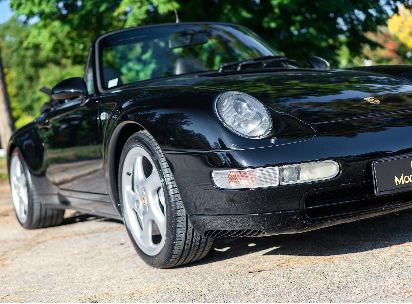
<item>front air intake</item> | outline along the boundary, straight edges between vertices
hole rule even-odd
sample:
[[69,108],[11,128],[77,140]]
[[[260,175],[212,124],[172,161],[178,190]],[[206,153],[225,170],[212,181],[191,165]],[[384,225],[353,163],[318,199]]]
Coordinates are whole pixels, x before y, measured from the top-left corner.
[[206,237],[213,238],[236,237],[252,237],[259,236],[264,234],[264,231],[258,230],[249,230],[245,229],[247,230],[209,230],[204,233],[205,238]]

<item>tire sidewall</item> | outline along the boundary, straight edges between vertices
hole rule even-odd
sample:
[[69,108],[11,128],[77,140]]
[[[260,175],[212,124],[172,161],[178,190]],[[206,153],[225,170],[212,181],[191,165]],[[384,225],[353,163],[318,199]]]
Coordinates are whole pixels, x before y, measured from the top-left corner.
[[[176,203],[172,196],[177,194],[170,193],[171,186],[169,180],[170,177],[166,176],[165,172],[168,168],[162,167],[162,161],[164,164],[164,158],[155,142],[151,142],[143,132],[139,132],[132,135],[126,143],[122,151],[119,166],[118,179],[120,202],[120,206],[124,224],[125,224],[129,237],[136,251],[144,262],[154,267],[163,268],[173,256],[174,246],[176,238],[176,216],[177,212]],[[141,147],[149,154],[153,161],[160,178],[165,197],[166,213],[166,239],[163,247],[159,253],[153,256],[148,255],[141,250],[134,239],[133,235],[125,219],[123,203],[122,175],[124,163],[127,155],[133,147]]]

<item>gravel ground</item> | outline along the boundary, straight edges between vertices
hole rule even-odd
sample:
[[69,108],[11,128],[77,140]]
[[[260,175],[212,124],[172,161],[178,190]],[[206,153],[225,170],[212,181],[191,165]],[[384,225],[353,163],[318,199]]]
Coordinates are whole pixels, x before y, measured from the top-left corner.
[[30,231],[22,229],[16,220],[4,187],[0,187],[0,302],[314,302],[412,302],[412,212],[391,215],[299,234],[254,238],[218,239],[209,255],[201,261],[180,268],[164,270],[154,269],[143,263],[132,248],[124,227],[120,222],[68,212],[64,223],[58,227]]

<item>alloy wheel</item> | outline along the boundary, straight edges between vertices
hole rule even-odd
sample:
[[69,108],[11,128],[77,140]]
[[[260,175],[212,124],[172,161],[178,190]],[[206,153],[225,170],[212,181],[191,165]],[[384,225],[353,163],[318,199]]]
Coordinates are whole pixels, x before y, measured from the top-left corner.
[[142,251],[149,256],[153,256],[159,253],[164,246],[166,239],[167,224],[166,219],[166,210],[165,197],[161,179],[154,162],[152,158],[146,150],[140,146],[135,146],[128,152],[124,162],[122,173],[122,194],[124,202],[123,207],[124,219],[128,224],[137,244]]

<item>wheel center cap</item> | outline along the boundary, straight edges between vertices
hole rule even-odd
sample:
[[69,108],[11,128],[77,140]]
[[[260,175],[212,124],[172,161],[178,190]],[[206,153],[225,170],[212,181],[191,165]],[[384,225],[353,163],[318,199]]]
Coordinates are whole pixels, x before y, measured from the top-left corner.
[[145,197],[142,197],[142,203],[145,205],[147,205]]

